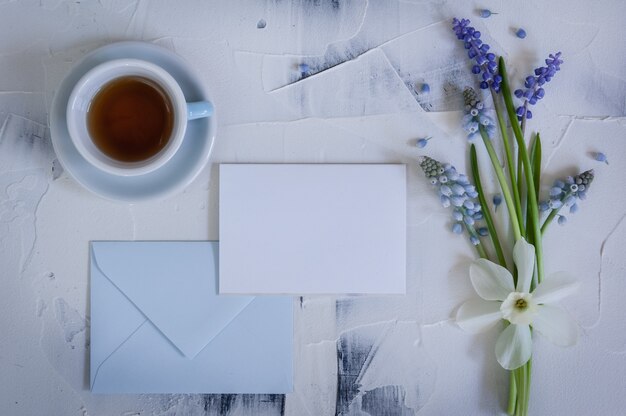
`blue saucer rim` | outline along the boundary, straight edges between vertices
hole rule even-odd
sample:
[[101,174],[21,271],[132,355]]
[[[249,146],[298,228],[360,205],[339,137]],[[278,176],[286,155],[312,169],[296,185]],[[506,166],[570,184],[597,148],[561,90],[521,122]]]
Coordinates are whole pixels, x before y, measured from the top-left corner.
[[[185,78],[184,82],[187,86],[185,95],[192,95],[191,99],[211,100],[202,81],[183,58],[169,50],[154,44],[140,41],[123,41],[105,45],[89,52],[75,63],[58,87],[53,99],[49,115],[49,122],[53,146],[61,164],[71,177],[87,190],[105,199],[117,202],[133,203],[166,198],[188,187],[197,177],[209,161],[215,141],[216,121],[215,115],[208,118],[195,120],[189,123],[201,123],[201,127],[197,124],[195,130],[201,129],[205,142],[194,164],[186,164],[175,158],[158,170],[141,176],[121,177],[102,172],[93,167],[86,168],[90,171],[86,173],[78,165],[87,163],[78,153],[67,136],[66,113],[63,96],[68,95],[73,86],[68,84],[71,78],[79,78],[98,62],[80,70],[90,60],[100,60],[98,56],[116,55],[122,57],[135,47],[159,55],[155,60],[165,60],[175,67]],[[153,184],[153,188],[142,194],[135,194],[129,191],[137,190],[146,191],[138,186],[147,179],[158,179],[159,172],[167,166],[176,164],[181,166],[169,166],[170,170],[182,170],[182,175],[179,171],[174,181],[166,182],[161,186]],[[193,134],[190,130],[194,130],[192,125],[184,137],[196,142],[199,137],[187,137]],[[103,183],[109,183],[110,186],[99,186]]]

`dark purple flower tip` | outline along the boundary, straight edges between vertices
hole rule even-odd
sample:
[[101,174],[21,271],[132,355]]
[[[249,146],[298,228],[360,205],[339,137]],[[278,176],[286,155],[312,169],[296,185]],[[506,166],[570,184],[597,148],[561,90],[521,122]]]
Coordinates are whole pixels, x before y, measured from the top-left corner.
[[521,39],[523,39],[527,36],[526,32],[523,28],[519,28],[516,32],[516,36]]
[[494,82],[499,83],[501,83],[503,80],[502,76],[498,74],[494,76]]
[[491,47],[487,44],[482,44],[480,47],[481,52],[482,52],[486,53],[490,48]]
[[526,117],[527,119],[531,119],[532,117],[533,116],[531,111],[529,110],[527,110],[526,113]]
[[518,89],[514,91],[514,95],[518,98],[522,98],[523,94],[524,94],[523,90],[519,89]]
[[488,71],[492,74],[496,74],[497,70],[497,63],[493,61],[491,61],[487,63],[487,67]]
[[472,73],[474,74],[478,74],[482,71],[481,70],[479,65],[473,65],[472,68]]
[[516,114],[520,117],[523,117],[526,112],[526,110],[523,106],[519,106],[516,110]]
[[480,84],[480,88],[483,89],[487,89],[489,88],[489,84],[485,81],[482,81]]
[[482,74],[482,78],[484,81],[488,81],[492,79],[492,77],[490,73],[488,72],[483,72]]
[[481,35],[480,31],[474,31],[472,34],[474,38],[478,39],[482,36]]
[[535,105],[538,100],[534,95],[533,97],[531,97],[528,101],[531,105]]
[[486,56],[486,58],[490,61],[495,61],[496,59],[496,58],[495,54],[491,53],[487,53]]
[[539,88],[535,93],[535,96],[539,99],[543,98],[545,95],[545,90],[543,88]]

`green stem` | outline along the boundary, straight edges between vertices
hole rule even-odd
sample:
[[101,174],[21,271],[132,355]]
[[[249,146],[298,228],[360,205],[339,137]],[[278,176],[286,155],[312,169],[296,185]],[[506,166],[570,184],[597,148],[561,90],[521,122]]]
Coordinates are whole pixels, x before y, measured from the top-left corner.
[[489,259],[489,258],[481,243],[475,245],[475,247],[480,257],[485,259]]
[[[548,216],[541,227],[541,235],[545,234],[547,228],[563,207],[565,205],[563,205],[557,209],[553,209]],[[572,193],[568,191],[561,200],[566,200],[569,195]]]
[[558,209],[553,209],[548,216],[544,222],[541,228],[541,231],[542,235],[544,234],[547,228],[556,216],[560,210],[560,208]]
[[513,199],[515,206],[515,211],[521,234],[523,234],[523,227],[524,227],[521,208],[521,194],[517,187],[516,182],[521,180],[521,177],[516,177],[515,170],[515,166],[512,153],[507,131],[507,126],[496,92],[491,90],[493,102],[497,117],[505,153],[507,169],[508,171],[511,184]]
[[516,407],[517,397],[517,386],[515,374],[515,371],[509,371],[509,400],[507,410],[507,414],[514,415]]
[[542,153],[542,146],[540,137],[540,133],[536,133],[535,138],[532,149],[533,173],[535,191],[536,195],[539,195],[540,191],[541,169]]
[[530,382],[532,374],[533,365],[533,361],[532,357],[531,357],[526,364],[526,403],[524,406],[525,413],[528,414],[528,404],[530,396]]
[[535,246],[538,276],[538,283],[542,282],[544,274],[541,232],[539,222],[539,218],[537,198],[534,186],[533,173],[524,140],[514,107],[505,64],[504,60],[501,56],[499,59],[499,70],[503,79],[502,84],[502,92],[509,117],[522,159],[524,169],[523,169],[527,186],[528,207],[530,223],[527,227],[531,227],[533,232],[536,237],[534,242]]
[[[517,175],[518,179],[517,184],[518,193],[520,196],[520,206],[522,206],[521,200],[523,195],[523,187],[524,183],[523,178],[523,173],[522,169],[523,163],[521,159],[521,154],[518,150],[517,159]],[[523,226],[528,229],[528,217]],[[525,235],[527,239],[530,233],[526,230]],[[526,210],[528,214],[528,209],[526,206]]]
[[483,126],[479,126],[479,130],[488,153],[501,188],[509,214],[516,242],[521,238],[521,230],[520,225],[516,211],[516,206],[513,200],[507,181],[492,143]]
[[524,386],[520,384],[520,377],[519,368],[514,370],[517,387],[518,385],[517,392],[516,405],[514,415],[516,416],[520,415],[521,403],[523,399],[522,397],[523,395],[523,388]]
[[484,195],[482,184],[478,167],[477,155],[475,145],[472,144],[470,150],[470,156],[471,168],[475,185],[478,193],[478,197],[482,208],[482,212],[489,231],[490,237],[494,246],[500,265],[506,268],[507,267],[506,262],[500,242],[499,237],[492,218],[491,213]]

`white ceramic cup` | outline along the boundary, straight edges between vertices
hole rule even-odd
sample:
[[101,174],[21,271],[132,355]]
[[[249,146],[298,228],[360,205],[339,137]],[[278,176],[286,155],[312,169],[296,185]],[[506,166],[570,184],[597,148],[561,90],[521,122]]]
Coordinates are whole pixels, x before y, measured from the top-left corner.
[[[187,103],[180,87],[176,81],[166,70],[152,63],[135,59],[119,59],[105,62],[88,71],[76,84],[69,98],[66,115],[68,131],[73,144],[86,161],[95,167],[110,174],[121,176],[132,176],[145,174],[154,171],[169,161],[179,148],[184,138],[188,120],[211,116],[213,112],[213,107],[211,103],[206,101]],[[96,146],[89,133],[87,122],[88,113],[92,100],[102,87],[115,79],[130,76],[137,76],[147,78],[157,84],[167,95],[172,105],[173,115],[173,123],[171,135],[167,143],[159,152],[147,159],[135,162],[125,162],[114,159],[105,154]]]

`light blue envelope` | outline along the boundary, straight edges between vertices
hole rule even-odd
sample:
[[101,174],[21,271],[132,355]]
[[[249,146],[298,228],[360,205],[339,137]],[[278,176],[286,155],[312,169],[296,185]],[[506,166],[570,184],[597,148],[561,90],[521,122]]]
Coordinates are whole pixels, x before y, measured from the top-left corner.
[[218,242],[91,242],[91,335],[90,376],[92,393],[287,393],[293,390],[293,311],[292,298],[279,296],[252,297],[248,296],[217,295]]

